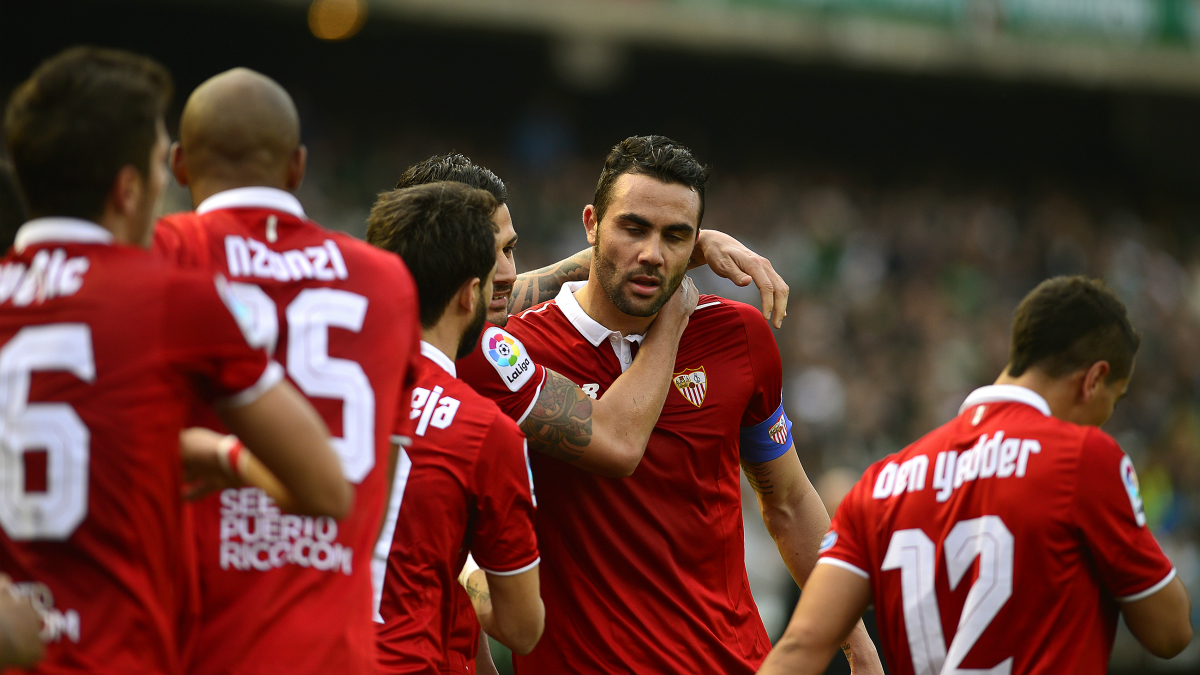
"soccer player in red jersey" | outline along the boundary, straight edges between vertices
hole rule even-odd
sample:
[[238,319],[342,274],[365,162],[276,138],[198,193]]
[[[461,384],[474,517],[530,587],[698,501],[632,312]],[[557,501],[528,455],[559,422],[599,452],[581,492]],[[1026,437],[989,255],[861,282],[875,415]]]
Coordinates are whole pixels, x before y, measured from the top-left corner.
[[320,418],[283,378],[246,321],[246,310],[220,275],[176,270],[148,252],[154,207],[165,184],[168,143],[162,118],[170,92],[169,74],[152,60],[123,52],[77,47],[46,62],[12,96],[6,114],[7,143],[33,219],[19,228],[13,253],[0,268],[0,567],[42,615],[46,654],[33,673],[181,674],[181,637],[198,590],[183,505],[179,434],[196,402],[215,401],[226,424],[256,446],[260,458],[308,513],[340,517],[350,509],[352,489],[336,472],[337,461]]
[[956,418],[900,452],[873,464],[842,502],[822,546],[822,555],[785,635],[760,673],[822,673],[837,643],[873,598],[885,654],[894,673],[925,675],[952,673],[1099,675],[1106,672],[1120,611],[1135,637],[1153,654],[1167,659],[1184,649],[1192,637],[1188,592],[1146,525],[1135,470],[1114,439],[1099,429],[1127,389],[1140,340],[1119,300],[1102,282],[1081,277],[1057,277],[1043,282],[1022,301],[1015,314],[1009,363],[996,383],[969,394]]
[[404,416],[415,422],[411,445],[403,449],[376,560],[386,559],[382,587],[377,598],[378,639],[384,673],[469,672],[473,665],[468,656],[445,647],[459,615],[455,599],[463,593],[456,580],[470,550],[481,568],[473,574],[486,577],[491,598],[476,598],[480,623],[489,634],[519,653],[529,652],[542,632],[544,610],[538,593],[538,553],[533,526],[534,505],[524,436],[514,421],[456,377],[454,359],[473,349],[484,324],[495,267],[493,217],[499,204],[488,192],[445,181],[381,194],[369,218],[368,242],[399,254],[414,272],[421,299],[423,335],[415,389]]
[[[195,675],[223,673],[375,673],[376,661],[371,605],[370,556],[381,522],[388,485],[390,439],[408,366],[418,349],[418,302],[411,277],[399,258],[345,234],[328,231],[307,218],[293,191],[304,173],[305,149],[299,142],[299,119],[289,94],[272,79],[242,68],[216,75],[195,89],[185,106],[171,164],[177,180],[190,189],[196,211],[162,218],[157,227],[154,249],[179,265],[217,271],[227,276],[243,301],[251,308],[256,329],[279,334],[272,347],[290,380],[316,407],[329,426],[344,475],[356,488],[354,508],[342,522],[286,514],[259,488],[226,489],[194,505],[201,578],[204,588],[202,619],[189,672]],[[209,416],[198,421],[210,429],[222,428]]]
[[[815,560],[817,547],[829,519],[799,464],[782,407],[782,374],[778,352],[765,319],[751,306],[703,295],[680,340],[666,399],[642,456],[621,472],[589,472],[546,455],[532,455],[532,470],[540,502],[536,526],[543,560],[542,591],[547,613],[545,635],[531,654],[514,659],[519,672],[753,673],[770,648],[745,575],[738,462],[757,489],[766,522],[795,578],[802,583]],[[648,328],[683,278],[699,231],[707,173],[685,148],[661,136],[627,138],[609,153],[594,203],[583,211],[589,241],[593,246],[589,281],[566,284],[556,299],[509,318],[506,329],[539,362],[574,382],[599,403],[616,394],[612,386],[632,364]],[[875,654],[861,627],[853,637],[860,670]],[[500,399],[507,393],[495,384],[471,382],[481,392]]]
[[[507,187],[498,176],[457,153],[431,157],[408,168],[396,183],[397,189],[437,181],[456,181],[490,192],[501,204],[494,217],[497,226],[496,247],[497,267],[493,294],[484,328],[486,339],[456,364],[462,379],[493,398],[504,412],[517,421],[532,440],[533,450],[575,462],[586,451],[589,460],[578,465],[624,475],[634,470],[670,386],[670,372],[678,331],[668,344],[657,337],[661,329],[652,329],[627,371],[609,387],[610,396],[602,401],[558,373],[536,364],[520,341],[503,330],[510,311],[521,311],[542,296],[555,294],[564,282],[587,279],[591,261],[591,249],[540,270],[516,275],[513,253],[518,239],[507,203]],[[744,285],[754,281],[762,291],[764,316],[781,323],[789,289],[767,261],[725,234],[707,230],[699,237],[688,268],[711,263],[714,272]],[[483,673],[495,672],[485,640],[481,642],[473,608],[465,594],[456,594],[460,620],[452,630],[446,647],[449,660],[473,662]],[[651,404],[641,404],[649,392]],[[503,360],[496,356],[507,349]]]

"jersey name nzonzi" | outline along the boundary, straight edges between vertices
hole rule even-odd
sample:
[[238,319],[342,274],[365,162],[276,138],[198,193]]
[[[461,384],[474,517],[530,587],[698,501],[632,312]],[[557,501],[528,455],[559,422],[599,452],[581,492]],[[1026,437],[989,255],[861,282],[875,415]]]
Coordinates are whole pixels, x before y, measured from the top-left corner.
[[348,270],[342,254],[335,241],[326,238],[321,246],[311,246],[279,252],[271,250],[265,243],[256,240],[235,235],[226,235],[224,242],[230,278],[251,277],[277,280],[282,282],[312,279],[327,281],[348,279]]

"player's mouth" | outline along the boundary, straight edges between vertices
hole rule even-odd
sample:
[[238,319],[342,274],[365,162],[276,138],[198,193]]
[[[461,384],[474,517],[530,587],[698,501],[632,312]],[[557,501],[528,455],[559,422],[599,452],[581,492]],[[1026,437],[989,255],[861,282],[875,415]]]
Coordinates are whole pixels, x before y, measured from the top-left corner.
[[635,294],[648,297],[651,297],[657,294],[661,285],[661,280],[656,277],[647,275],[635,275],[629,279],[630,286]]
[[511,296],[512,286],[509,285],[504,288],[495,288],[489,306],[489,310],[507,310],[509,297]]

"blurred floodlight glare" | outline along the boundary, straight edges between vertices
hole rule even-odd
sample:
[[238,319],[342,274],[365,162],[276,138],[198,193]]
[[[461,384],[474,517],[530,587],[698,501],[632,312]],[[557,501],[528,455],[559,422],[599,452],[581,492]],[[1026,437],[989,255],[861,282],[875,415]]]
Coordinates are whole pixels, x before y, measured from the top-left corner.
[[312,34],[321,40],[334,41],[342,40],[352,37],[361,29],[366,20],[367,8],[365,0],[314,0],[308,12],[308,21]]

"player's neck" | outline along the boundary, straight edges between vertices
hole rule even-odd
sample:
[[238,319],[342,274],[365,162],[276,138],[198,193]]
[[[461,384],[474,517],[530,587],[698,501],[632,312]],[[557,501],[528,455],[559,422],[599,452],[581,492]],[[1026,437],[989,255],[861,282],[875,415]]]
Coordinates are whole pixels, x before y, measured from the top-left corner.
[[261,180],[256,178],[222,177],[192,179],[188,187],[194,208],[213,195],[233,189],[251,187],[265,187],[289,191],[283,181]]
[[623,312],[616,307],[600,285],[589,280],[584,286],[574,293],[574,297],[584,312],[595,321],[611,331],[618,331],[625,335],[638,335],[645,334],[657,314],[646,317],[633,316]]
[[462,327],[451,326],[444,317],[439,323],[429,328],[422,328],[422,340],[431,344],[447,356],[450,360],[454,362],[462,334]]
[[1079,384],[1076,377],[1069,377],[1052,378],[1037,368],[1030,368],[1017,378],[1009,375],[1007,369],[1000,375],[994,384],[1020,386],[1035,392],[1045,400],[1050,409],[1052,416],[1062,420],[1075,422],[1078,402],[1077,391]]

